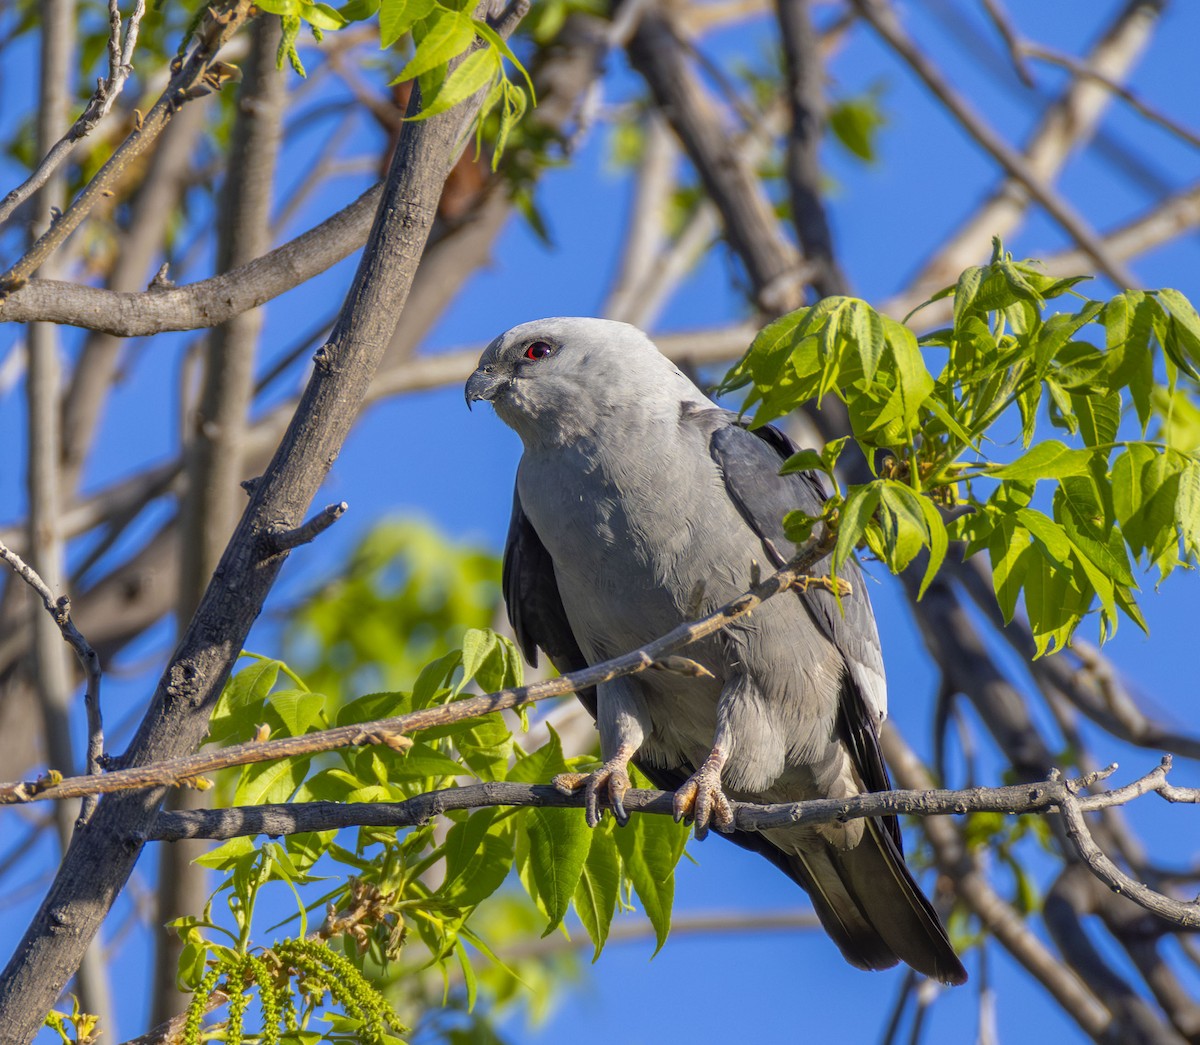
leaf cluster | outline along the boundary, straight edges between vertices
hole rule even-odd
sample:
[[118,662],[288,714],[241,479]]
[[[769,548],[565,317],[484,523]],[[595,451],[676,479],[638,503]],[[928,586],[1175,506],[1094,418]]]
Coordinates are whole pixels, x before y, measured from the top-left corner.
[[[406,829],[363,827],[352,833],[315,832],[257,845],[243,837],[225,843],[200,859],[225,875],[203,916],[174,923],[185,940],[179,975],[181,987],[193,992],[193,1010],[201,1015],[218,986],[233,998],[257,984],[264,1028],[273,1021],[282,1033],[311,1033],[320,1018],[334,1040],[367,1010],[361,997],[352,1005],[316,970],[348,961],[364,982],[380,984],[419,1014],[431,1003],[419,990],[431,972],[441,979],[444,1002],[457,982],[469,1013],[483,991],[491,1001],[512,997],[525,972],[507,964],[478,928],[484,925],[510,939],[539,920],[511,913],[515,898],[540,916],[541,936],[564,931],[564,918],[573,910],[599,956],[616,912],[640,901],[661,946],[669,930],[674,866],[682,853],[687,829],[662,817],[639,817],[623,830],[608,821],[591,831],[579,809],[484,809],[446,813],[447,822]],[[234,804],[313,801],[362,802],[399,801],[465,781],[501,780],[543,783],[558,773],[578,770],[589,759],[566,759],[556,734],[532,751],[524,751],[500,713],[425,731],[407,742],[243,767],[218,782],[218,795]],[[361,722],[456,701],[473,685],[488,691],[521,684],[521,657],[511,642],[486,629],[468,629],[460,648],[427,664],[408,690],[369,694],[338,707],[279,661],[254,656],[229,682],[214,715],[210,740],[224,744]],[[284,883],[295,896],[295,936],[264,946],[254,944],[254,909],[268,883]],[[307,918],[315,906],[328,910],[321,928],[310,935]],[[262,1005],[264,969],[273,970],[273,1001]],[[308,963],[302,967],[295,942],[315,937]],[[244,1002],[231,1002],[230,1023],[242,1020]],[[359,982],[338,972],[341,983]],[[221,900],[228,913],[216,917]],[[336,882],[324,892],[318,883]]]
[[[854,298],[834,297],[786,315],[765,328],[723,383],[723,390],[749,387],[744,409],[755,411],[752,426],[761,426],[808,402],[833,395],[846,404],[854,438],[873,468],[874,480],[837,490],[826,506],[823,520],[837,530],[835,570],[863,544],[895,573],[926,552],[922,595],[944,560],[951,540],[963,541],[965,555],[986,550],[993,567],[997,597],[1007,621],[1022,601],[1040,653],[1063,647],[1086,614],[1098,612],[1101,640],[1114,633],[1121,614],[1146,627],[1137,603],[1135,567],[1158,569],[1160,580],[1200,551],[1200,461],[1195,452],[1197,410],[1190,400],[1200,361],[1200,315],[1177,290],[1127,291],[1107,301],[1090,300],[1073,290],[1083,277],[1052,279],[1031,262],[1016,262],[997,244],[990,264],[972,268],[934,298],[953,297],[953,325],[922,335]],[[784,471],[820,469],[837,485],[834,467],[846,441],[840,439],[821,452],[803,451],[785,463]],[[792,539],[803,540],[815,521],[795,512],[786,521]],[[1040,425],[1047,422],[1063,436],[1035,441]],[[1048,311],[1053,299],[1075,300],[1074,311]],[[935,373],[928,364],[939,355],[943,363]]]

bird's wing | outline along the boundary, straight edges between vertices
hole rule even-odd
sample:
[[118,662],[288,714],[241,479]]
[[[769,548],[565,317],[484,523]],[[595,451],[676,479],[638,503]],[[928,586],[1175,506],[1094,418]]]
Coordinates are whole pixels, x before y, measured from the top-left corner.
[[[852,594],[838,602],[830,592],[814,587],[798,595],[814,623],[841,653],[847,672],[838,711],[837,730],[850,749],[855,765],[868,791],[890,790],[891,784],[879,747],[878,727],[886,713],[886,686],[882,656],[874,615],[859,566],[851,559],[838,574],[852,585]],[[788,561],[797,549],[784,535],[783,516],[796,508],[817,516],[827,496],[818,477],[810,472],[779,475],[779,467],[797,449],[784,433],[770,425],[751,431],[732,412],[711,411],[722,416],[703,419],[713,426],[709,444],[711,454],[721,470],[727,491],[745,520],[764,543],[764,549]],[[887,833],[900,845],[899,825],[893,817],[885,820]],[[815,575],[828,573],[831,560],[827,557],[812,568]]]
[[[519,492],[514,488],[513,506],[504,554],[502,572],[502,590],[510,623],[525,658],[533,666],[537,666],[539,648],[545,652],[556,669],[563,673],[585,668],[587,663],[571,628],[562,601],[551,557],[522,508]],[[576,694],[594,718],[596,712],[596,698],[594,688]]]
[[[704,412],[712,416],[698,420],[712,426],[709,449],[723,476],[727,492],[745,520],[763,542],[768,555],[774,550],[784,564],[797,550],[784,534],[783,516],[796,508],[817,516],[827,496],[817,475],[811,472],[779,475],[779,467],[797,449],[784,433],[771,426],[749,431],[735,414],[716,410]],[[852,587],[853,595],[839,601],[826,590],[813,587],[800,597],[819,629],[840,650],[852,680],[876,726],[886,715],[886,690],[882,654],[874,617],[859,566],[851,560],[838,573]],[[812,568],[815,575],[828,574],[831,560],[827,557]]]

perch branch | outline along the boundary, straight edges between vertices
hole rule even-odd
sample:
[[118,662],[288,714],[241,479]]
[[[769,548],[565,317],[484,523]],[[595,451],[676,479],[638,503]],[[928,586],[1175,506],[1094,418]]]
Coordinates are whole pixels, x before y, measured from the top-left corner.
[[300,736],[243,744],[118,770],[99,776],[0,784],[0,805],[114,792],[174,786],[220,769],[366,744],[386,744],[402,750],[408,746],[407,734],[579,691],[616,678],[646,670],[680,648],[717,631],[783,591],[813,582],[806,571],[830,551],[829,538],[813,539],[793,561],[735,599],[697,621],[681,624],[664,636],[629,653],[567,675],[385,719],[333,728]]

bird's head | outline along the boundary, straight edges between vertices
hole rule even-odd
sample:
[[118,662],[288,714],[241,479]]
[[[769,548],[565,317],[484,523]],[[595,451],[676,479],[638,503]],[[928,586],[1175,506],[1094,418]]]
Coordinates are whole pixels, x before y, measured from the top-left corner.
[[593,318],[552,318],[526,323],[511,329],[490,342],[464,388],[468,406],[475,401],[491,401],[502,420],[519,433],[525,444],[566,441],[596,432],[597,425],[608,419],[633,422],[657,411],[670,411],[675,417],[682,402],[709,403],[702,393],[639,329],[629,324]]

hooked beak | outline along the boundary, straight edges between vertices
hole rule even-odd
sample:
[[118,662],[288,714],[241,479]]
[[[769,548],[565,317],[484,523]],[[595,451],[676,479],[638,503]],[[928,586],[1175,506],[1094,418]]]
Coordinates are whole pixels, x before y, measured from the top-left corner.
[[469,409],[474,401],[492,401],[509,385],[509,376],[498,373],[489,367],[482,367],[475,370],[465,384],[465,398]]

